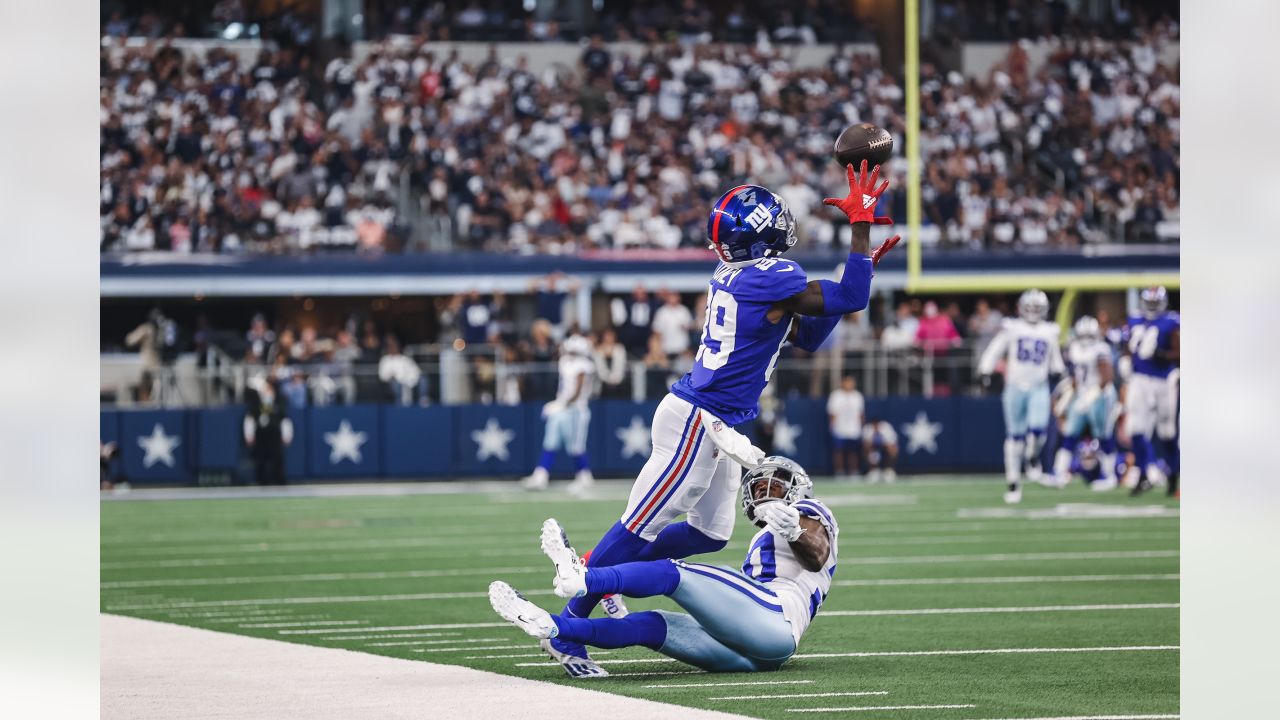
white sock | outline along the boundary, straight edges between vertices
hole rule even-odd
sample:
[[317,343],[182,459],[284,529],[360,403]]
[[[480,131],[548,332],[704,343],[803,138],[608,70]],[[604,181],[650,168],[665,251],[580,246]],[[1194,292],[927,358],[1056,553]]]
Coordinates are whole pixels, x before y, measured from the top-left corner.
[[1116,457],[1114,453],[1108,454],[1099,454],[1099,461],[1101,465],[1103,479],[1107,481],[1113,482],[1117,479],[1115,474],[1116,468]]
[[1053,473],[1057,479],[1066,478],[1069,474],[1072,458],[1072,453],[1065,448],[1059,448],[1055,456]]
[[1016,483],[1020,480],[1024,446],[1023,440],[1012,438],[1006,438],[1004,445],[1004,455],[1006,478],[1009,483]]
[[1045,433],[1041,432],[1040,433],[1028,432],[1025,451],[1025,458],[1029,463],[1034,461],[1039,458],[1046,439]]

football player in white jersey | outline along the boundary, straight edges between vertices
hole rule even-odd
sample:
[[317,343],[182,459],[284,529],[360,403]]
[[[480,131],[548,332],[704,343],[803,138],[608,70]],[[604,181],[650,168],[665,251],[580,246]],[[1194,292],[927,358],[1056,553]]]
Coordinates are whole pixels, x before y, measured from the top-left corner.
[[1114,433],[1116,400],[1111,347],[1101,336],[1098,320],[1090,316],[1083,316],[1075,323],[1073,339],[1068,346],[1066,359],[1071,368],[1071,396],[1067,400],[1067,408],[1062,429],[1062,439],[1054,461],[1054,479],[1057,485],[1065,486],[1071,478],[1071,467],[1082,432],[1087,428],[1091,436],[1098,444],[1098,461],[1103,476],[1090,484],[1091,489],[1102,491],[1117,487]]
[[1023,293],[1018,302],[1018,318],[1003,321],[1001,330],[989,345],[979,362],[979,370],[984,385],[988,385],[999,360],[1005,359],[1003,402],[1006,436],[1004,447],[1004,461],[1008,486],[1004,498],[1006,503],[1020,503],[1022,470],[1025,461],[1028,480],[1040,481],[1042,474],[1040,458],[1050,417],[1049,374],[1062,374],[1064,367],[1058,342],[1059,330],[1057,323],[1048,322],[1049,302],[1046,294],[1035,288]]
[[669,596],[688,613],[661,611],[634,612],[619,620],[554,616],[524,598],[508,584],[497,580],[490,585],[490,602],[498,614],[532,636],[544,639],[559,637],[602,648],[643,646],[713,673],[776,670],[794,654],[802,636],[830,592],[837,561],[839,528],[833,513],[812,495],[812,482],[802,467],[787,458],[772,456],[747,473],[742,486],[742,506],[747,519],[762,528],[752,539],[741,570],[678,560],[651,560],[601,567],[584,567],[555,519],[544,522],[541,547],[555,564],[554,593],[561,597],[579,597],[589,593],[618,593],[633,597]]
[[586,337],[575,334],[565,339],[561,346],[561,355],[558,366],[559,384],[556,398],[544,406],[542,414],[546,421],[542,454],[537,468],[521,482],[527,489],[542,490],[548,488],[550,468],[558,451],[563,451],[574,458],[577,472],[574,480],[568,488],[571,493],[578,494],[592,486],[594,479],[590,470],[586,446],[590,421],[589,401],[592,393],[595,367],[592,357],[592,344]]

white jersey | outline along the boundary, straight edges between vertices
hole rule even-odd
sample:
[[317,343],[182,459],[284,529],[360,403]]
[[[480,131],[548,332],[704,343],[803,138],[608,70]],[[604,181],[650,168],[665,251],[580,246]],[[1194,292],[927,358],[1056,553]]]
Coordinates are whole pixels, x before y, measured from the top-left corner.
[[1059,329],[1057,323],[1043,322],[1030,323],[1020,318],[1004,319],[1000,331],[984,352],[979,364],[979,373],[985,375],[993,373],[1000,358],[1004,355],[1006,362],[1004,386],[1027,390],[1046,384],[1050,373],[1062,373],[1065,368],[1058,343]]
[[779,598],[785,619],[790,623],[792,634],[797,644],[823,602],[829,594],[837,563],[838,527],[834,514],[820,501],[811,498],[798,501],[794,505],[801,514],[816,519],[827,529],[830,547],[829,557],[819,571],[807,571],[798,561],[789,543],[766,528],[759,531],[752,539],[742,571],[774,592]]
[[[562,403],[569,408],[586,409],[592,393],[595,368],[594,362],[589,358],[576,355],[566,354],[561,357],[558,364],[559,374],[559,384],[556,401]],[[585,373],[582,388],[574,401],[570,401],[578,387],[578,377]]]
[[1112,359],[1111,350],[1108,344],[1101,340],[1075,340],[1070,343],[1067,350],[1067,360],[1071,365],[1075,381],[1080,390],[1090,389],[1102,386],[1102,380],[1098,369],[1100,361],[1104,360],[1109,364]]
[[831,430],[834,436],[843,439],[857,439],[861,437],[862,431],[862,422],[865,410],[864,398],[860,392],[837,389],[829,397],[827,405],[827,413],[833,418]]

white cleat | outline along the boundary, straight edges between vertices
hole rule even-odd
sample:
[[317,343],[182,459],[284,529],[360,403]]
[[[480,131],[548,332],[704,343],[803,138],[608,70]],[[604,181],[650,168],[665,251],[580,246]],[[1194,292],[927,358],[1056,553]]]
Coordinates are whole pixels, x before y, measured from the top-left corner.
[[1008,491],[1005,492],[1003,497],[1005,504],[1016,504],[1020,503],[1022,495],[1020,487],[1019,489]]
[[609,673],[597,663],[589,658],[571,655],[559,651],[554,648],[550,640],[543,639],[540,644],[541,649],[562,666],[569,676],[578,679],[590,679],[607,677]]
[[[1028,461],[1025,470],[1028,480],[1039,483],[1043,485],[1045,477],[1041,463],[1038,461]],[[1051,484],[1046,486],[1052,487]]]
[[549,474],[546,469],[539,467],[534,470],[531,474],[520,481],[521,486],[528,490],[540,491],[548,489],[549,483]]
[[880,482],[882,478],[882,471],[878,468],[872,468],[867,475],[867,480],[868,484],[876,484]]
[[1121,486],[1127,489],[1133,489],[1139,484],[1141,473],[1140,469],[1136,465],[1127,469],[1123,477],[1120,482]]
[[577,473],[574,480],[570,482],[567,488],[567,492],[572,496],[577,497],[581,497],[587,494],[593,487],[595,482],[593,475],[590,470],[582,470]]
[[548,612],[528,601],[517,591],[508,584],[501,581],[493,581],[489,588],[489,596],[492,607],[501,617],[533,637],[545,640],[557,636],[559,631],[551,616]]
[[614,594],[604,597],[599,604],[609,619],[622,619],[628,615],[629,611],[625,604],[621,595]]
[[1109,478],[1103,478],[1095,481],[1089,485],[1090,489],[1095,492],[1104,492],[1114,490],[1118,485],[1118,481],[1113,477]]
[[884,470],[883,477],[885,484],[896,482],[896,471],[891,468]]
[[576,552],[569,544],[566,533],[554,518],[549,518],[543,524],[541,534],[541,549],[556,566],[556,573],[553,582],[553,592],[558,596],[565,599],[580,597],[586,594],[587,590],[585,577],[586,569]]

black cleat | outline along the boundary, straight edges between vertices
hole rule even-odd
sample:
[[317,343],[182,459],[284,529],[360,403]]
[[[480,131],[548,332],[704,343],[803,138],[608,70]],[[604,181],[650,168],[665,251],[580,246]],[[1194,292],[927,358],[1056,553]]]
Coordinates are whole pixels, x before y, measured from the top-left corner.
[[1152,489],[1154,486],[1144,477],[1139,481],[1138,485],[1133,488],[1130,493],[1130,497],[1137,497]]

